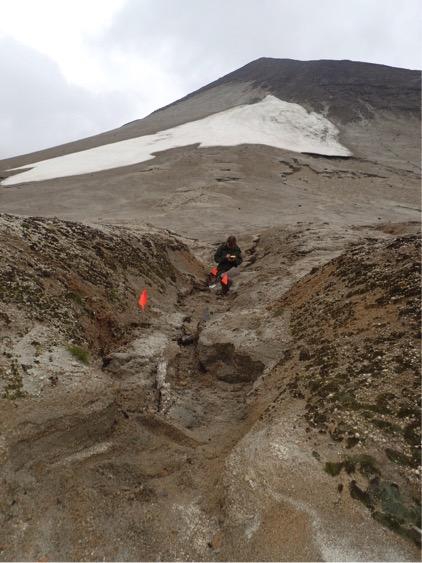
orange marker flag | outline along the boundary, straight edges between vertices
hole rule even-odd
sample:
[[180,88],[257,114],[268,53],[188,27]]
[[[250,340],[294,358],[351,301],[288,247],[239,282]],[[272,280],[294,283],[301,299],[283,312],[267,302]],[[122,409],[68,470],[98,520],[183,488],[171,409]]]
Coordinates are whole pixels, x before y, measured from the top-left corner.
[[142,308],[143,311],[148,302],[147,297],[147,290],[144,290],[141,295],[139,299],[139,304]]
[[222,282],[223,283],[227,285],[228,283],[228,277],[226,273],[221,280]]
[[211,271],[212,275],[215,275],[213,276],[217,275],[218,271],[216,266],[212,271],[212,273]]

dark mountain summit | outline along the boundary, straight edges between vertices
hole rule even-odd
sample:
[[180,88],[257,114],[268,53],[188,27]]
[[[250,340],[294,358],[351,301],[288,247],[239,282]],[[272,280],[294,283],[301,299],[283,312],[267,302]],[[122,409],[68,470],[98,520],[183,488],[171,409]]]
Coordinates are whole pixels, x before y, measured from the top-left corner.
[[177,103],[215,87],[237,83],[250,83],[253,87],[262,89],[285,101],[307,105],[310,110],[321,112],[328,110],[328,114],[345,122],[361,118],[372,118],[375,111],[382,110],[407,113],[417,117],[420,113],[421,85],[421,71],[397,68],[381,65],[344,60],[340,61],[330,60],[302,61],[286,59],[260,58],[194,92]]

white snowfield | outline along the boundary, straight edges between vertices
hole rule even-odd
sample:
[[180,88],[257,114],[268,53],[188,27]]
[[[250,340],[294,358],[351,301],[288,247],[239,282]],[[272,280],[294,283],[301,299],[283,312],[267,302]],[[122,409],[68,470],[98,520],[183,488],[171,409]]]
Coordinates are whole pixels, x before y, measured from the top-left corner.
[[282,101],[273,96],[269,95],[257,104],[239,106],[213,115],[153,134],[118,142],[63,156],[33,163],[13,170],[31,167],[31,169],[14,175],[1,182],[2,185],[10,185],[89,173],[132,165],[154,158],[154,153],[174,148],[197,144],[201,147],[222,146],[234,146],[244,144],[261,144],[297,152],[306,152],[330,156],[349,156],[353,154],[337,140],[339,132],[336,126],[323,116],[314,112],[309,113],[300,105]]

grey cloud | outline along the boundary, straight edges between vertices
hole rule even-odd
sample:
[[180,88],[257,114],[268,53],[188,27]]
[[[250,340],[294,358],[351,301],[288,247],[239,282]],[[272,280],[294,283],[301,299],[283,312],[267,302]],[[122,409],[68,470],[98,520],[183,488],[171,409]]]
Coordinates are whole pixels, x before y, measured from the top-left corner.
[[242,0],[185,0],[178,2],[171,0],[128,0],[103,39],[104,49],[129,49],[141,56],[149,58],[177,77],[182,74],[189,87],[199,87],[259,57],[292,58],[305,60],[322,59],[346,59],[409,67],[420,68],[420,27],[409,24],[418,12],[419,0],[404,0],[400,3],[390,0],[327,0],[317,2],[313,0]]
[[0,159],[26,153],[86,137],[121,125],[128,116],[129,97],[118,93],[109,93],[105,96],[97,96],[67,82],[61,73],[57,64],[47,57],[9,38],[2,37],[0,41],[0,67],[2,75],[2,88],[0,88]]

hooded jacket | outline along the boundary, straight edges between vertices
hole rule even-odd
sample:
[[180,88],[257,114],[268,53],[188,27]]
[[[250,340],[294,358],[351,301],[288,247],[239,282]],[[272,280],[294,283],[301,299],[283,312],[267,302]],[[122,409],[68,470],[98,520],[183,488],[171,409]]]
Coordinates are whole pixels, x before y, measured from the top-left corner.
[[[220,245],[215,253],[214,258],[215,262],[217,262],[217,267],[218,273],[223,273],[231,269],[231,268],[239,266],[243,261],[240,248],[237,246],[229,248],[226,242]],[[227,253],[235,257],[235,259],[229,261],[226,257]]]

